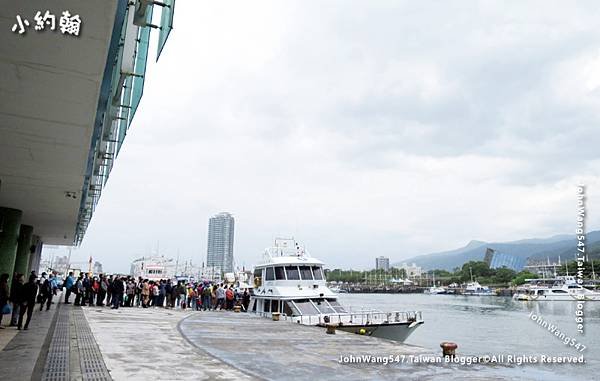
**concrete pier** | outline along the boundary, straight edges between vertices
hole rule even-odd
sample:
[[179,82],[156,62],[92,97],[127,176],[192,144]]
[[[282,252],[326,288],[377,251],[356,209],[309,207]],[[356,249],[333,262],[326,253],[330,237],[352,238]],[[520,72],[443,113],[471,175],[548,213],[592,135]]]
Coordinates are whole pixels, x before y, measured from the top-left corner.
[[339,331],[334,334],[326,334],[325,328],[305,326],[283,321],[274,321],[249,314],[220,311],[187,311],[158,308],[121,308],[115,311],[107,307],[60,305],[55,304],[51,311],[36,312],[29,331],[14,331],[10,328],[0,330],[0,341],[5,347],[0,349],[0,367],[8,379],[87,380],[293,380],[441,380],[456,379],[485,380],[532,379],[515,377],[514,371],[509,378],[504,367],[451,365],[440,363],[412,363],[408,360],[388,363],[345,363],[340,361],[341,356],[359,358],[365,355],[383,358],[408,358],[412,356],[436,356],[440,354],[423,348],[386,340]]

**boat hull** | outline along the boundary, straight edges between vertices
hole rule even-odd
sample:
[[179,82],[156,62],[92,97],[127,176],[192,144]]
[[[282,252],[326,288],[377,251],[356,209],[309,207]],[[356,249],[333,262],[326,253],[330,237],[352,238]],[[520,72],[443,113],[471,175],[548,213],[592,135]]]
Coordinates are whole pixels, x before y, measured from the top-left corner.
[[421,321],[410,323],[406,322],[394,324],[368,325],[337,326],[337,329],[343,331],[357,334],[361,334],[361,330],[364,330],[364,335],[386,339],[400,342],[404,342],[412,333],[419,326],[424,323]]
[[538,295],[516,294],[513,298],[520,301],[582,301],[600,301],[600,295],[584,295],[581,300],[578,295],[573,294],[555,295]]

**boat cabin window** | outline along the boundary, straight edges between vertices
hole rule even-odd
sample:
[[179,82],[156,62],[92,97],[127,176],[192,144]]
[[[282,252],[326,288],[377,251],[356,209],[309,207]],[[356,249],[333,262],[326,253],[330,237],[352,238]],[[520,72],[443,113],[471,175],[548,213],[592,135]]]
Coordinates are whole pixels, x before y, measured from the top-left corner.
[[285,280],[285,274],[284,269],[282,266],[279,266],[275,267],[275,279],[278,280]]
[[313,280],[313,279],[310,266],[299,266],[299,269],[302,281],[303,280]]
[[254,272],[254,286],[256,287],[260,287],[262,284],[262,269],[255,269]]
[[564,290],[552,290],[552,293],[558,294],[557,293],[567,294],[568,292]]
[[273,267],[268,267],[266,268],[265,281],[271,281],[275,280],[274,274],[274,270]]
[[298,268],[297,266],[285,266],[285,271],[287,275],[287,280],[298,280],[300,279],[299,275]]
[[323,280],[323,276],[321,267],[319,266],[312,266],[312,270],[314,277],[315,280]]
[[273,300],[271,304],[271,312],[279,312],[279,301],[275,300]]
[[271,306],[271,300],[269,299],[265,299],[263,303],[263,312],[270,312]]
[[294,301],[294,303],[299,311],[301,315],[312,315],[319,314],[319,312],[314,306],[311,302],[311,301],[307,299],[302,299],[304,300],[298,300]]

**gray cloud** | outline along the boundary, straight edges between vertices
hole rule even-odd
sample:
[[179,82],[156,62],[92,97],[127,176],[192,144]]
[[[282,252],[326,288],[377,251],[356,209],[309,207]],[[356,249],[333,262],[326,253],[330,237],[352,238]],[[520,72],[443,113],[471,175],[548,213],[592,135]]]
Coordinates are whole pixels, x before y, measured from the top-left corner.
[[[414,254],[451,248],[477,238],[496,241],[571,232],[574,224],[574,185],[584,180],[592,193],[600,184],[597,150],[600,94],[600,10],[594,2],[397,2],[304,1],[212,4],[178,3],[175,27],[159,64],[152,66],[140,108],[79,254],[82,258],[92,254],[113,270],[127,271],[129,259],[152,251],[158,240],[166,255],[205,260],[207,217],[224,209],[237,215],[235,258],[247,266],[257,261],[263,248],[277,235],[296,235],[315,255],[336,266],[372,267],[373,257],[386,254],[396,261]],[[589,206],[598,205],[598,195],[589,194]],[[597,227],[600,220],[591,213],[588,225]]]

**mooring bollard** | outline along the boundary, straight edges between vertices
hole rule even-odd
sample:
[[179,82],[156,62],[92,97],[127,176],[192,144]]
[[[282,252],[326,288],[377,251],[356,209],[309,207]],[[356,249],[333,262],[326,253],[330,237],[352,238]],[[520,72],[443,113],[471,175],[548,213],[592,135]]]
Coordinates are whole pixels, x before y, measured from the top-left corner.
[[235,306],[234,307],[234,312],[236,313],[240,313],[241,311],[241,306],[237,305]]
[[326,327],[326,333],[329,334],[335,334],[336,332],[336,326],[333,324],[327,324]]
[[272,315],[272,320],[275,321],[279,321],[280,319],[280,313],[278,312],[273,312]]
[[443,342],[439,345],[442,349],[443,356],[455,357],[455,352],[458,346],[456,343],[450,342]]

